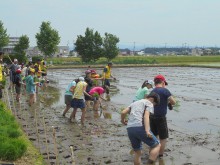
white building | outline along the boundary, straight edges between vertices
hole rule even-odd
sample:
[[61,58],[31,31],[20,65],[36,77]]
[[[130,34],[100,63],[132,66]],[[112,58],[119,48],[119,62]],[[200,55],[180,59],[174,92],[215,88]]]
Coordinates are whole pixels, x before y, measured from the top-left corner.
[[9,42],[7,46],[3,48],[3,50],[4,52],[9,54],[12,53],[13,53],[15,45],[18,44],[19,40],[20,37],[9,37]]

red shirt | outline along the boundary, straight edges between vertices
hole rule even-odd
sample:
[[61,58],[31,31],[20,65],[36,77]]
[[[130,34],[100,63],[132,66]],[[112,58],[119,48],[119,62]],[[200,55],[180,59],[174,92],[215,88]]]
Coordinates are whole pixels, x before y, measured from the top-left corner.
[[95,87],[93,88],[89,91],[90,96],[91,95],[95,94],[93,93],[98,93],[100,95],[104,93],[104,89],[101,87]]

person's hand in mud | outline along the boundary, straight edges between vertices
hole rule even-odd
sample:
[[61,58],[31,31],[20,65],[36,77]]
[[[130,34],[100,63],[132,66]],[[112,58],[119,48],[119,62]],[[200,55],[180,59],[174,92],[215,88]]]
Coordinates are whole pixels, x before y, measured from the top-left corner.
[[152,138],[152,134],[148,131],[146,131],[147,136],[148,138]]
[[127,115],[128,114],[130,113],[131,109],[132,108],[128,107],[124,109],[121,111],[121,123],[125,125],[127,125],[128,122]]
[[124,120],[121,120],[121,122],[122,124],[127,125],[127,121],[128,122],[125,118]]

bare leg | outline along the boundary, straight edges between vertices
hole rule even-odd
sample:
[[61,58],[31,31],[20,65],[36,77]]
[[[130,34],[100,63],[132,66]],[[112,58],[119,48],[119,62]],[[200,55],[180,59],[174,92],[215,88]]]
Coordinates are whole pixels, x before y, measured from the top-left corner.
[[67,104],[65,110],[64,110],[62,115],[65,116],[68,111],[71,107],[72,106]]
[[80,109],[82,110],[81,121],[82,124],[84,124],[85,119],[86,109],[84,108]]
[[141,150],[137,150],[139,151],[134,151],[134,165],[140,165],[141,163]]
[[29,105],[30,107],[34,102],[34,94],[30,94]]
[[161,147],[160,148],[159,155],[163,155],[165,148],[167,140],[168,139],[160,139]]
[[89,100],[86,100],[85,102],[87,111],[89,108],[90,110],[90,102],[92,101]]
[[70,121],[73,119],[75,119],[76,111],[77,113],[77,108],[74,108],[74,109],[70,116]]
[[94,111],[98,111],[99,103],[99,101],[97,99],[95,102],[94,100],[93,109]]
[[159,154],[160,146],[162,145],[158,144],[156,147],[152,148],[151,149],[149,155],[150,153],[149,158],[150,160],[155,161],[157,158]]

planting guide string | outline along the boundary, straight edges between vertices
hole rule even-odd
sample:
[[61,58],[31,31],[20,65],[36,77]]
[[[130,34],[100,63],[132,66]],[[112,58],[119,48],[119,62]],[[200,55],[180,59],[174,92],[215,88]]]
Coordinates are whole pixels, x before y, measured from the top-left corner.
[[[39,129],[41,125],[42,127],[43,126],[44,135],[45,136],[47,137],[47,129],[46,125],[45,128],[43,125],[45,125],[46,124],[45,117],[45,109],[41,107],[43,106],[40,101],[39,95],[37,95],[38,102],[33,104],[33,106],[26,108],[27,107],[26,98],[24,97],[23,96],[20,100],[19,107],[19,111],[17,106],[16,108],[16,102],[14,101],[14,97],[13,92],[10,93],[11,99],[10,98],[11,102],[10,101],[8,101],[9,105],[12,104],[11,109],[13,113],[14,110],[14,113],[21,123],[23,122],[26,124],[22,125],[24,130],[31,141],[39,148],[40,152],[44,155],[47,155],[47,161],[52,162],[48,159],[55,159],[52,157],[50,157],[50,154],[48,144],[47,146],[48,139],[44,137],[46,140],[40,139],[39,136]],[[54,147],[58,148],[57,143],[56,136],[57,135],[53,133],[56,129],[53,131],[50,130],[48,133],[49,137],[53,137],[54,141]],[[59,162],[59,157],[57,148],[56,150],[52,149],[54,154],[55,156],[56,154],[56,164],[60,163]],[[101,114],[105,113],[106,106],[100,107],[99,111],[104,110]],[[69,147],[64,146],[61,144],[58,145],[61,146],[67,150],[72,154],[73,156],[72,151],[69,151]],[[46,146],[46,153],[44,152],[45,148],[40,148],[40,144],[44,143],[43,147],[44,146]],[[71,156],[70,158],[74,159],[74,161],[72,160],[73,165],[75,161],[75,157]],[[39,116],[39,114],[43,114],[43,118]],[[44,109],[43,112],[40,108]],[[37,110],[37,107],[39,107],[39,110]],[[80,132],[81,136],[83,136],[82,132],[81,134]],[[35,127],[37,129],[32,129]],[[8,95],[8,100],[9,100],[9,96]],[[22,118],[25,116],[25,119]],[[37,142],[36,140],[35,142],[36,138],[37,137]],[[26,99],[25,100],[25,101],[22,100]],[[23,107],[22,105],[23,102]],[[59,127],[54,127],[57,128]],[[36,135],[38,136],[34,136],[35,135]]]
[[[29,107],[28,110],[25,106],[26,101],[26,97],[23,98],[16,104],[13,97],[13,91],[12,93],[11,91],[9,96],[7,89],[6,92],[4,90],[3,94],[8,96],[7,97],[5,96],[5,102],[9,103],[8,104],[8,107],[13,113],[19,122],[23,127],[23,129],[29,139],[33,141],[42,154],[43,153],[44,153],[40,147],[40,143],[44,143],[43,147],[44,146],[46,146],[46,150],[47,160],[49,164],[50,154],[48,144],[48,134],[45,118],[45,113],[46,111],[42,107],[43,111],[39,110],[41,109],[39,108],[43,106],[38,102],[41,105],[36,105],[37,103],[35,103],[33,107]],[[54,155],[56,155],[56,164],[59,164],[59,158],[56,139],[56,130],[54,127],[52,131],[50,129],[49,133],[49,137],[53,137],[54,141],[54,145],[56,149]],[[44,134],[44,139],[40,139],[39,131],[43,132]],[[36,140],[33,137],[34,134],[37,135],[37,145],[34,141]],[[39,130],[39,128],[42,124],[43,128],[43,130]],[[73,155],[71,151],[69,151],[70,150],[66,148],[69,152],[72,156]],[[43,114],[43,118],[42,118],[39,116],[40,112],[42,116]],[[34,117],[34,123],[33,121],[31,122],[27,120],[32,120]],[[53,152],[50,153],[54,153],[54,149],[51,149]],[[28,129],[32,131],[28,133]],[[34,127],[37,129],[30,129]],[[25,124],[22,123],[23,120]],[[23,99],[25,99],[24,103],[23,100]],[[12,101],[12,105],[11,107],[11,103]],[[74,159],[74,161],[72,160],[74,163],[75,161]],[[11,97],[11,99],[8,98]],[[11,102],[9,101],[10,99],[11,101]],[[49,141],[53,141],[51,140],[49,140]],[[21,105],[23,104],[24,106]],[[31,132],[34,131],[36,132]],[[34,107],[34,111],[33,109]]]
[[[25,96],[20,99],[20,103],[15,102],[13,93],[11,91],[7,98],[8,98],[8,103],[11,108],[10,108],[13,113],[17,118],[17,119],[20,123],[24,122],[26,124],[22,124],[24,132],[26,133],[28,138],[34,143],[43,155],[47,156],[46,159],[47,161],[52,163],[55,158],[56,164],[60,164],[60,150],[58,153],[58,145],[63,147],[61,148],[64,149],[69,153],[71,153],[71,157],[69,158],[73,159],[74,155],[70,149],[68,145],[68,147],[61,144],[61,138],[59,144],[58,141],[54,132],[58,127],[54,127],[54,129],[49,129],[49,132],[47,129],[47,125],[45,124],[50,122],[45,121],[45,120],[49,119],[44,116],[47,112],[45,108],[42,107],[46,105],[41,104],[39,95],[36,97],[38,101],[32,106],[28,107]],[[45,96],[46,92],[41,91],[39,92],[41,93]],[[105,106],[101,107],[99,108],[105,111]],[[67,135],[66,138],[70,139],[72,137]],[[74,164],[75,160],[75,159],[70,161]],[[54,159],[52,155],[50,155],[54,153],[55,157]],[[57,125],[57,123],[53,124],[51,125]],[[10,100],[9,98],[10,96],[12,98]],[[50,146],[49,148],[48,144],[49,142]],[[53,145],[54,143],[54,147],[50,147]],[[42,134],[43,131],[43,136],[39,136],[42,135]],[[6,89],[6,93],[7,95],[7,91]],[[43,146],[43,148],[40,147]],[[67,155],[66,158],[68,158]],[[37,142],[36,140],[37,137]],[[46,150],[45,148],[46,145]],[[56,150],[54,149],[57,148]]]

